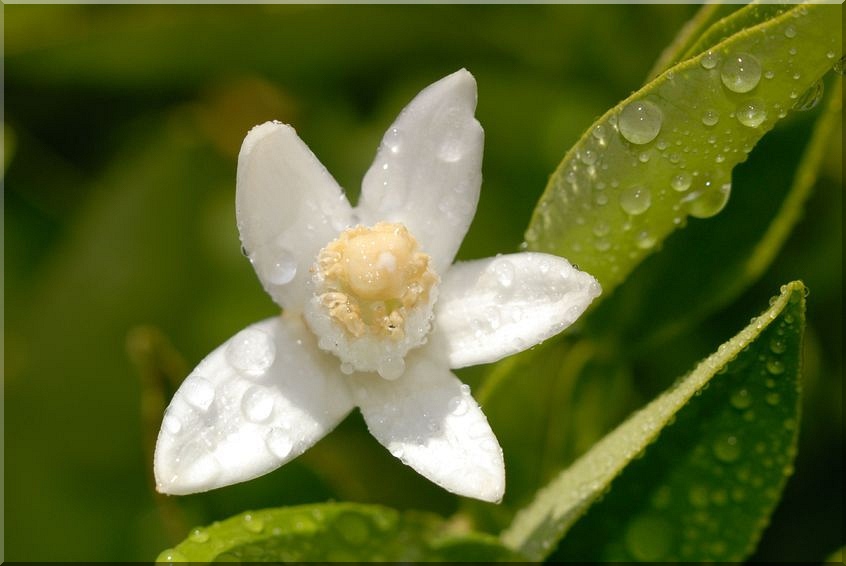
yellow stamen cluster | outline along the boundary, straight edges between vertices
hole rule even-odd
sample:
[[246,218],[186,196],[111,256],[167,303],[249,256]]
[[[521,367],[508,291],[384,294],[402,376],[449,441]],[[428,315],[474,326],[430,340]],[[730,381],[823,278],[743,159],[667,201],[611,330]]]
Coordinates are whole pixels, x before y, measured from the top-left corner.
[[367,334],[399,340],[405,336],[405,322],[410,310],[419,304],[428,302],[431,288],[438,282],[438,277],[430,268],[430,257],[419,250],[419,244],[402,224],[381,222],[372,227],[358,226],[346,230],[335,240],[322,249],[317,258],[317,267],[323,276],[319,299],[331,318],[356,339]]

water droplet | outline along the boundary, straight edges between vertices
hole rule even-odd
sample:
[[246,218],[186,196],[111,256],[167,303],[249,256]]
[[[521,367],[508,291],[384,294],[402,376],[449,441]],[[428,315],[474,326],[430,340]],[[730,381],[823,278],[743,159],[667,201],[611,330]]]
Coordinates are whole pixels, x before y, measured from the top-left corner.
[[606,143],[606,134],[604,125],[599,124],[593,128],[592,133],[593,136],[598,142],[601,147],[604,147]]
[[738,409],[746,409],[751,405],[752,401],[751,395],[750,395],[748,389],[742,388],[735,391],[730,397],[730,401],[733,406]]
[[265,442],[268,448],[275,456],[281,460],[286,460],[291,453],[293,446],[293,442],[289,433],[281,428],[272,428],[267,434],[265,438]]
[[713,444],[713,452],[715,457],[720,461],[728,463],[736,461],[740,457],[741,451],[741,446],[736,436],[732,435],[727,436],[719,439]]
[[795,27],[791,25],[789,25],[785,28],[784,33],[785,37],[790,38],[795,38],[797,33]]
[[278,285],[285,285],[291,282],[295,277],[297,273],[297,263],[293,254],[287,250],[281,249],[276,249],[273,255],[273,259],[267,262],[267,266],[264,270],[263,276],[272,283]]
[[650,157],[650,153],[647,151],[643,151],[638,155],[638,159],[641,163],[645,163],[649,161]]
[[155,561],[157,564],[161,563],[189,562],[188,558],[180,552],[174,549],[168,549],[159,554]]
[[385,137],[384,141],[387,147],[391,153],[396,154],[400,152],[401,146],[401,137],[399,132],[397,128],[392,128]]
[[837,74],[842,75],[846,74],[846,56],[841,56],[837,63],[833,66],[833,69]]
[[258,377],[266,373],[275,360],[276,352],[275,345],[270,335],[263,331],[256,328],[247,328],[232,338],[226,349],[226,358],[229,363],[240,372],[249,376]]
[[611,247],[610,241],[603,239],[599,239],[594,242],[594,246],[596,250],[601,252],[608,251]]
[[720,184],[707,178],[703,183],[702,189],[693,193],[684,198],[684,202],[688,202],[688,211],[690,215],[699,218],[706,218],[714,216],[722,210],[728,202],[731,191],[731,184],[727,182]]
[[448,404],[448,408],[451,414],[458,416],[462,415],[467,413],[469,406],[467,401],[461,394],[450,399]]
[[203,543],[209,541],[209,535],[204,529],[200,528],[194,528],[189,535],[189,539],[194,542]]
[[256,517],[251,514],[247,514],[243,516],[242,521],[245,529],[253,533],[259,533],[263,531],[264,527],[264,521],[260,518]]
[[263,422],[269,418],[273,411],[274,405],[274,400],[271,394],[265,387],[254,385],[247,389],[242,398],[242,411],[246,418],[251,421],[256,423]]
[[660,131],[663,118],[662,112],[658,106],[646,100],[633,102],[624,107],[620,113],[619,120],[619,129],[622,136],[631,143],[638,144],[645,144],[655,139]]
[[209,409],[215,397],[215,390],[213,385],[206,379],[198,375],[193,375],[186,379],[182,386],[186,401],[191,405],[201,411],[205,411]]
[[765,397],[766,402],[772,406],[778,405],[781,399],[780,393],[774,392],[769,392]]
[[785,367],[782,361],[777,359],[769,359],[766,364],[767,370],[770,374],[775,375],[780,375],[785,371]]
[[389,452],[396,458],[401,459],[404,453],[404,449],[402,444],[397,443],[393,445],[389,448]]
[[770,342],[770,349],[773,353],[778,354],[784,353],[787,349],[787,345],[785,341],[781,338],[777,337],[773,337]]
[[163,427],[168,433],[172,435],[176,435],[180,433],[182,429],[182,424],[181,420],[177,417],[170,414],[166,414],[163,419]]
[[655,237],[651,233],[646,230],[642,230],[636,237],[636,245],[641,249],[651,249],[655,245],[656,241]]
[[515,276],[515,269],[512,263],[507,260],[498,260],[494,266],[494,272],[498,283],[504,288],[509,288],[513,284]]
[[704,125],[708,126],[712,126],[716,125],[719,121],[719,114],[716,110],[710,109],[703,112],[701,120]]
[[580,160],[586,165],[591,165],[595,163],[597,158],[597,153],[589,149],[585,149],[580,155]]
[[701,59],[700,63],[703,68],[707,70],[710,70],[716,67],[719,61],[718,55],[711,51],[708,51]]
[[692,181],[692,176],[688,173],[684,172],[676,175],[671,179],[671,186],[675,191],[682,192],[686,191],[690,188]]
[[347,375],[351,375],[355,371],[355,367],[351,363],[347,362],[342,362],[340,365],[340,370],[343,374]]
[[748,54],[739,53],[728,57],[723,63],[721,69],[721,80],[726,87],[733,92],[740,93],[748,92],[755,88],[760,81],[762,70],[760,64],[756,58]]
[[651,193],[648,188],[640,185],[636,185],[621,191],[619,199],[620,205],[624,212],[631,215],[638,215],[647,211],[651,205]]
[[382,378],[389,380],[394,380],[399,378],[405,371],[405,362],[403,357],[399,356],[389,356],[379,361],[377,371]]
[[593,227],[593,232],[595,236],[600,237],[606,236],[610,231],[610,225],[606,222],[602,220],[598,220]]
[[636,518],[629,523],[624,536],[625,545],[634,560],[641,561],[658,561],[665,557],[671,548],[673,527],[668,521],[658,515],[643,515]]
[[760,100],[754,99],[743,103],[736,109],[736,116],[739,122],[745,126],[750,127],[757,127],[766,119],[767,115],[764,105]]
[[820,81],[818,81],[802,94],[795,102],[792,108],[797,111],[808,111],[816,107],[819,102],[822,98],[824,90],[824,84],[821,79]]

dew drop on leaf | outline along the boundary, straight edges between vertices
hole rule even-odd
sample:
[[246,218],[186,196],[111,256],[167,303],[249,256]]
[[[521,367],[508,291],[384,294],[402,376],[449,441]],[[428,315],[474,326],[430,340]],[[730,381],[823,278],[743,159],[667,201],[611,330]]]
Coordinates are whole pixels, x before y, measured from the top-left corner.
[[824,83],[820,80],[813,85],[801,95],[797,98],[793,106],[793,110],[800,111],[808,111],[816,107],[822,97],[824,90]]
[[736,461],[740,457],[741,451],[741,447],[739,441],[735,435],[728,435],[717,439],[713,445],[713,452],[715,457],[720,461],[728,463]]
[[663,114],[660,108],[652,102],[644,100],[630,103],[620,111],[618,126],[621,134],[628,142],[640,145],[645,144],[656,138],[661,129],[663,118]]
[[648,188],[640,185],[635,185],[622,191],[619,198],[620,205],[624,212],[631,215],[638,215],[647,211],[651,205],[651,193]]
[[736,109],[736,116],[739,122],[745,126],[754,128],[759,126],[767,118],[767,113],[763,103],[760,100],[754,99],[743,103]]
[[753,56],[748,54],[740,53],[728,56],[723,63],[721,69],[721,80],[726,87],[733,92],[740,93],[748,92],[755,88],[760,80],[762,71],[761,66],[757,59]]

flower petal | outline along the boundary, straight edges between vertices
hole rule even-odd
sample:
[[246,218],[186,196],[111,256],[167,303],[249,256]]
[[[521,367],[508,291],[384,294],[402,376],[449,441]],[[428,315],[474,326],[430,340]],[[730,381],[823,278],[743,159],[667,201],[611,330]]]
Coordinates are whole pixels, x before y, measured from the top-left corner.
[[592,276],[578,270],[562,258],[548,254],[525,252],[454,264],[444,277],[435,309],[434,347],[444,347],[452,368],[493,362],[526,349],[557,334],[576,320],[602,290]]
[[404,374],[395,381],[388,381],[371,374],[355,374],[352,378],[355,396],[370,431],[378,441],[390,450],[392,454],[427,478],[449,491],[465,496],[493,502],[500,501],[504,492],[505,481],[502,451],[481,410],[464,385],[441,363],[433,361],[418,353],[407,358],[409,365]]
[[332,429],[354,407],[349,391],[335,359],[318,351],[315,341],[298,317],[281,316],[265,320],[245,329],[208,355],[184,381],[166,411],[157,443],[154,462],[157,489],[162,493],[183,494],[203,491],[248,480],[272,471],[303,452]]
[[237,222],[242,242],[264,288],[281,307],[299,311],[306,300],[306,281],[318,251],[352,223],[352,209],[336,182],[290,126],[275,122],[268,122],[252,128],[243,142],[238,162],[236,205]]
[[373,224],[381,220],[404,223],[421,244],[423,250],[432,256],[437,270],[442,271],[451,263],[474,216],[479,196],[484,132],[474,116],[476,101],[476,83],[472,75],[463,69],[427,87],[403,110],[384,136],[375,160],[364,179],[358,213],[364,224]]

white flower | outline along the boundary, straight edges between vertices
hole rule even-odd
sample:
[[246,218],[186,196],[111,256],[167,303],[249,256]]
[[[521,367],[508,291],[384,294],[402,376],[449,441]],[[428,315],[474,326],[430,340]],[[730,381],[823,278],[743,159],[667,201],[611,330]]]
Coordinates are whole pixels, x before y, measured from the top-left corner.
[[550,338],[572,323],[601,291],[595,280],[558,257],[537,253],[520,253],[450,265],[475,213],[481,182],[483,130],[475,119],[476,87],[473,75],[463,69],[422,90],[388,130],[363,183],[360,203],[353,209],[337,184],[290,126],[273,122],[252,128],[238,156],[237,219],[243,245],[266,291],[284,310],[282,314],[249,326],[208,355],[185,380],[167,409],[157,443],[154,467],[159,492],[188,494],[240,482],[268,473],[307,450],[358,405],[371,433],[396,457],[450,492],[487,501],[500,501],[505,485],[502,451],[476,401],[449,369],[496,361]]

